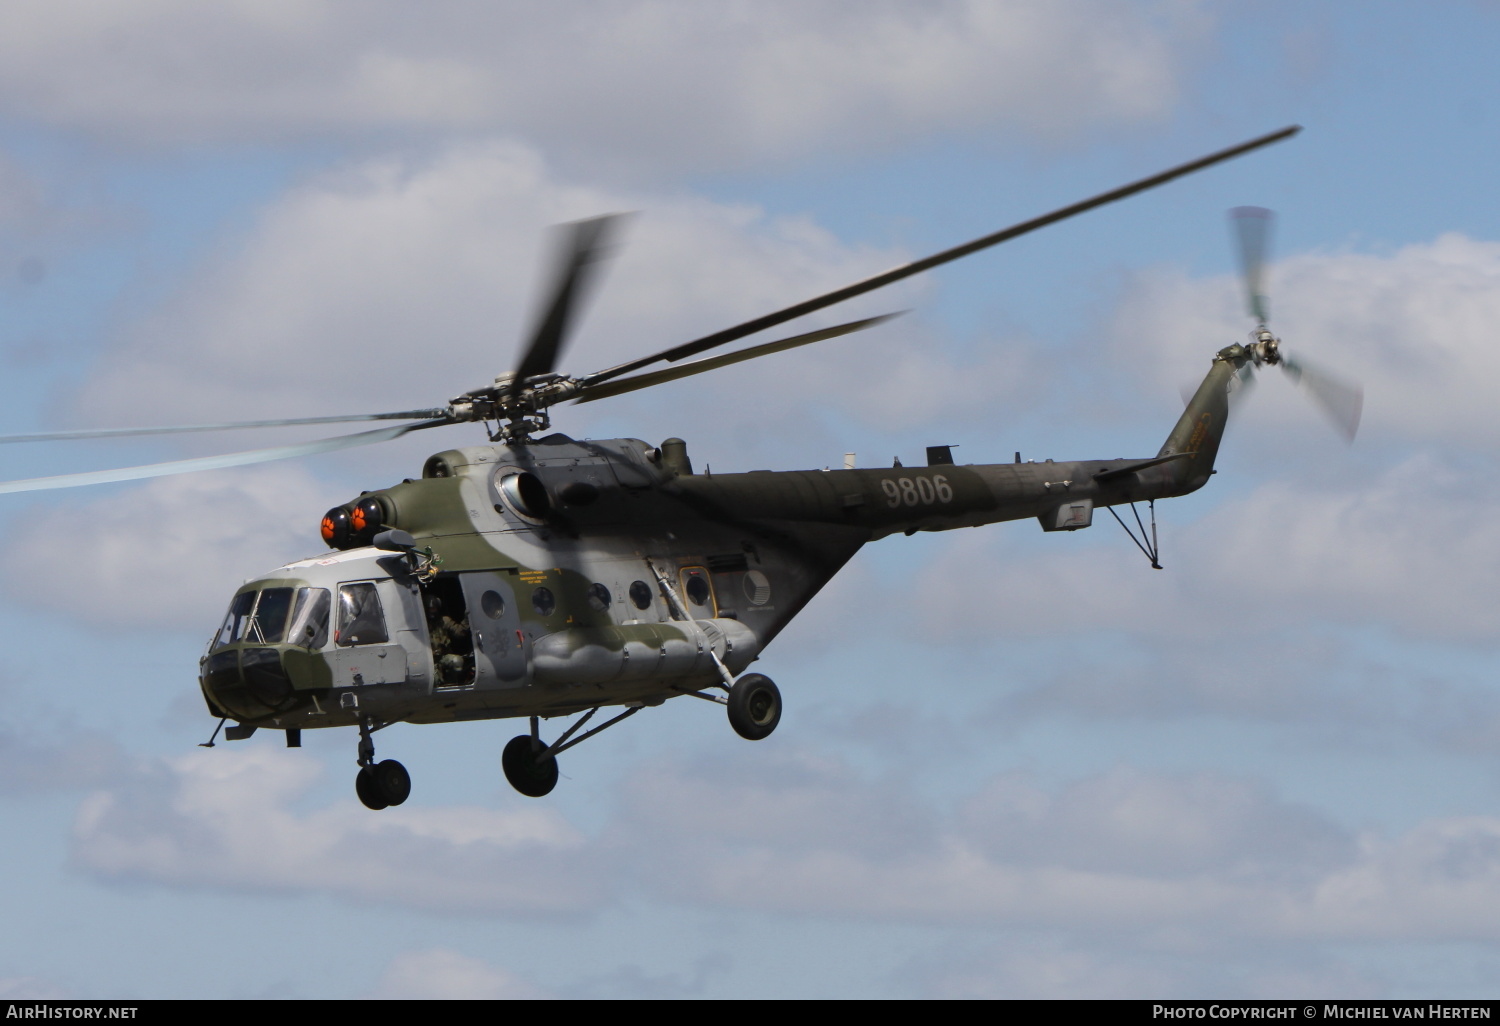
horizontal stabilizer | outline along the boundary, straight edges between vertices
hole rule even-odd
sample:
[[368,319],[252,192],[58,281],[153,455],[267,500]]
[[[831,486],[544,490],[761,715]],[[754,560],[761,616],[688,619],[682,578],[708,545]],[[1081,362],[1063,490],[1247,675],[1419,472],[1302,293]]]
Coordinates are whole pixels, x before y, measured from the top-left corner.
[[1148,468],[1197,455],[1195,452],[1181,452],[1100,472],[1094,475],[1094,480],[1100,482],[1106,482],[1126,476]]

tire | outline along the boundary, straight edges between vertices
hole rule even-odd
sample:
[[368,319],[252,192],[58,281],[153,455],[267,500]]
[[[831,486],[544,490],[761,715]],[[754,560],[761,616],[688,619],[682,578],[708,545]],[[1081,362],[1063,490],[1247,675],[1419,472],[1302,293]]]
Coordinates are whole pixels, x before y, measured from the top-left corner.
[[531,797],[543,797],[552,791],[558,781],[559,771],[555,757],[550,756],[538,761],[529,735],[520,735],[509,741],[502,752],[502,767],[507,780],[519,793]]
[[735,682],[728,694],[727,714],[732,728],[742,737],[749,740],[760,740],[770,735],[779,723],[782,707],[779,691],[771,679],[761,674],[747,674]]
[[408,799],[411,789],[411,779],[409,773],[401,763],[395,760],[384,760],[373,767],[373,777],[379,793],[389,806],[399,806]]
[[390,803],[386,800],[372,769],[368,767],[362,767],[356,778],[356,792],[359,799],[367,808],[377,811],[388,807]]

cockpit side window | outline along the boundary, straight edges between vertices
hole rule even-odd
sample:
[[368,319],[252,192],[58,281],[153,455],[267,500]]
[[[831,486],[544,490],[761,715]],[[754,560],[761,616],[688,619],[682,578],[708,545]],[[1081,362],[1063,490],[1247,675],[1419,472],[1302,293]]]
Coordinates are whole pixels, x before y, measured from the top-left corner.
[[227,645],[242,638],[258,593],[251,591],[236,595],[215,641],[215,648]]
[[295,590],[289,587],[265,588],[260,593],[245,640],[261,644],[275,644],[283,640]]
[[335,636],[336,643],[340,646],[362,645],[388,642],[388,635],[375,584],[370,582],[341,585],[339,591],[338,627]]
[[297,593],[297,598],[291,621],[291,627],[286,636],[288,642],[314,649],[321,649],[327,642],[330,606],[329,590],[318,588],[300,588]]

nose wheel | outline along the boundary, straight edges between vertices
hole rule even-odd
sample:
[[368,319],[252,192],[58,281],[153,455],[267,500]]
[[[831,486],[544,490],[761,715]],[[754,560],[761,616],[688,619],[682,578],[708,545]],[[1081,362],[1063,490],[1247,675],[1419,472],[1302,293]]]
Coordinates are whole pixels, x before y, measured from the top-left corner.
[[404,803],[410,795],[411,781],[409,773],[401,763],[395,760],[384,760],[374,765],[362,767],[356,778],[356,793],[362,803],[369,809],[378,810]]
[[388,759],[377,763],[374,758],[373,730],[380,729],[367,718],[361,720],[358,754],[359,772],[356,778],[355,787],[358,798],[368,809],[379,810],[404,803],[410,795],[411,779],[407,770],[399,761]]

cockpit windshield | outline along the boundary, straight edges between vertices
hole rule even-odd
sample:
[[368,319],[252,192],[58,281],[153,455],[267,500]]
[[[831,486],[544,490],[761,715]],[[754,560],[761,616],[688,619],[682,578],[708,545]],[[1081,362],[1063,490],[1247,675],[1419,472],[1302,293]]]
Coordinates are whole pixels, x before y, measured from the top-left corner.
[[237,642],[269,645],[287,641],[316,649],[326,644],[330,604],[329,592],[325,589],[280,587],[272,587],[256,591],[243,592],[235,597],[215,641],[215,649]]
[[224,622],[215,640],[214,647],[218,648],[229,644],[243,637],[258,592],[244,592],[235,596]]
[[303,588],[298,590],[297,601],[292,617],[291,626],[286,636],[287,641],[310,648],[319,649],[327,645],[330,605],[329,591],[325,589]]

